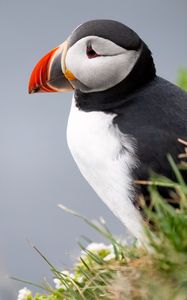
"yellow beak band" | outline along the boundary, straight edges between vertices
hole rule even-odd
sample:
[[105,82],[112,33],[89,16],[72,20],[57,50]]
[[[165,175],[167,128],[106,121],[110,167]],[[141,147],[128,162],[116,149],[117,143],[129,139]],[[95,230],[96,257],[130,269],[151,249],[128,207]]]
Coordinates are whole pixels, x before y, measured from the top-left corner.
[[73,73],[69,70],[67,69],[64,75],[69,81],[77,80],[76,79],[76,78]]

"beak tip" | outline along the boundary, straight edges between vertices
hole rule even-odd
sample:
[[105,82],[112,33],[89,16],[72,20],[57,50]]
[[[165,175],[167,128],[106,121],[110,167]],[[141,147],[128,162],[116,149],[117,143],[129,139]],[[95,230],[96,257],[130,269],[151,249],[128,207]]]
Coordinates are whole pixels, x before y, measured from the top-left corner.
[[29,94],[34,94],[35,93],[40,92],[40,88],[41,87],[37,86],[33,88],[30,88],[29,86],[28,91]]

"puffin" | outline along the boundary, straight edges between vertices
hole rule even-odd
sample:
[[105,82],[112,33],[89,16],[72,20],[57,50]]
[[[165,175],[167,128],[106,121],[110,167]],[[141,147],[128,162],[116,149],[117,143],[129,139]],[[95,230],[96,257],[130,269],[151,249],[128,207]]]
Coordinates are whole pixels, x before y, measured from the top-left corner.
[[167,158],[169,152],[175,161],[179,161],[179,154],[183,152],[183,145],[178,142],[179,138],[187,141],[187,93],[175,85],[157,75],[155,66],[151,51],[138,34],[124,24],[113,20],[99,19],[89,21],[77,27],[70,35],[66,41],[46,54],[36,65],[31,74],[28,87],[29,93],[48,92],[73,92],[73,96],[67,128],[67,142],[72,155],[81,173],[98,195],[116,216],[139,241],[145,242],[144,217],[138,200],[140,195],[148,193],[146,188],[135,183],[139,180],[147,180],[153,172],[171,178],[173,174]]

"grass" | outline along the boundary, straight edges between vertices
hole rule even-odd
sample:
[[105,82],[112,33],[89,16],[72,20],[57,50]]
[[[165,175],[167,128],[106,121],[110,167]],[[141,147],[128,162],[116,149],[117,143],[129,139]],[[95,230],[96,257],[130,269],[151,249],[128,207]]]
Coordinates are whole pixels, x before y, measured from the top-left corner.
[[187,69],[182,68],[178,74],[177,83],[181,88],[187,91]]
[[[184,182],[183,178],[179,169],[175,164],[171,157],[169,157],[170,164],[176,176],[176,181],[172,181],[164,177],[159,176],[152,178],[149,184],[151,203],[154,207],[154,211],[148,207],[144,207],[147,216],[154,225],[154,237],[149,228],[145,228],[149,240],[151,251],[149,251],[136,245],[126,245],[115,238],[103,222],[92,222],[75,212],[59,205],[64,210],[80,218],[90,226],[99,232],[108,241],[109,245],[99,244],[89,244],[87,248],[80,242],[81,253],[80,257],[74,266],[73,273],[60,271],[49,262],[35,246],[32,247],[40,254],[51,269],[55,282],[56,288],[45,284],[41,286],[46,292],[32,296],[31,291],[26,300],[59,300],[70,299],[83,300],[88,299],[92,300],[105,299],[111,300],[122,299],[134,300],[139,299],[146,300],[150,299],[179,300],[187,299],[187,186]],[[157,189],[158,186],[172,187],[171,200],[179,201],[179,208],[176,210],[162,198]]]
[[[104,221],[93,222],[60,204],[59,207],[69,213],[81,219],[88,225],[101,234],[108,244],[99,244],[91,243],[86,237],[79,244],[81,253],[74,266],[72,272],[58,270],[34,245],[33,247],[49,266],[52,272],[54,280],[54,287],[46,283],[40,285],[31,283],[27,281],[21,281],[26,285],[31,284],[43,289],[44,293],[34,295],[26,288],[20,291],[18,298],[20,300],[111,300],[178,300],[187,300],[187,185],[184,180],[182,175],[181,170],[187,170],[187,163],[184,162],[187,157],[187,142],[179,140],[184,144],[185,152],[180,156],[183,161],[178,167],[170,155],[168,159],[177,180],[173,181],[162,176],[154,176],[147,182],[141,182],[149,186],[150,202],[150,206],[147,208],[143,198],[141,200],[146,216],[153,225],[154,233],[151,232],[149,228],[145,226],[145,231],[149,241],[149,251],[139,246],[135,243],[129,245],[115,238],[107,227]],[[178,208],[174,209],[158,192],[159,186],[171,189],[170,198],[170,202],[178,202]],[[178,81],[182,87],[187,89],[187,73],[182,71]]]

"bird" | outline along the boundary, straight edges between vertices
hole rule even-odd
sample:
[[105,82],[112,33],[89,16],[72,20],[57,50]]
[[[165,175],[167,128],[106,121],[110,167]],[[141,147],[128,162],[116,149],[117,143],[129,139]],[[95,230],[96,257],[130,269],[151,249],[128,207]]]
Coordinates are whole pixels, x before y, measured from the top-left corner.
[[167,157],[168,152],[178,162],[178,156],[183,150],[182,145],[177,142],[178,137],[187,141],[187,93],[172,83],[157,75],[156,69],[151,50],[138,34],[126,25],[114,20],[96,19],[84,23],[78,26],[63,43],[46,54],[36,65],[31,73],[28,89],[29,93],[46,92],[73,92],[73,96],[67,128],[67,142],[72,155],[81,173],[98,195],[115,215],[139,241],[145,241],[144,224],[144,217],[138,202],[139,195],[146,193],[145,188],[136,184],[136,180],[147,180],[153,172],[169,177],[173,176]]

